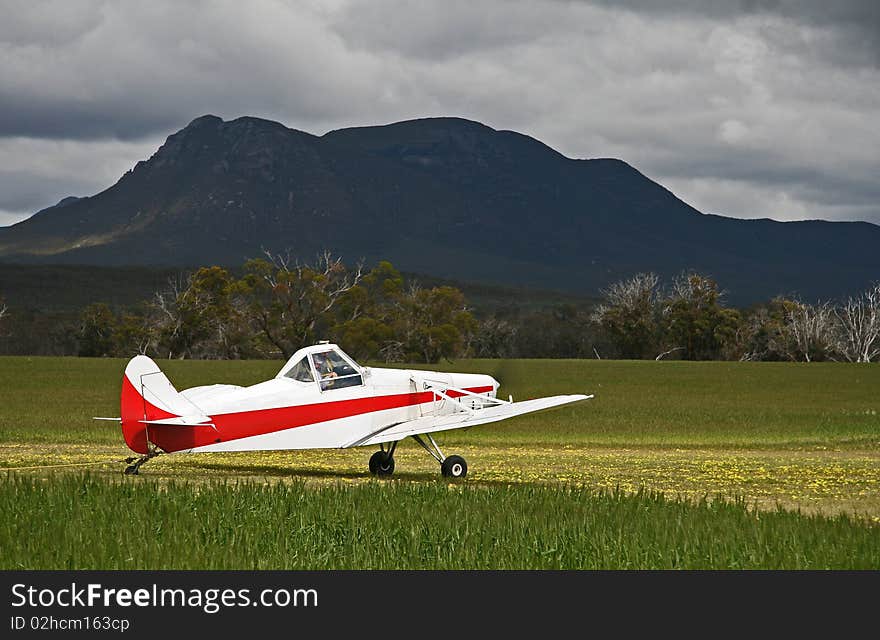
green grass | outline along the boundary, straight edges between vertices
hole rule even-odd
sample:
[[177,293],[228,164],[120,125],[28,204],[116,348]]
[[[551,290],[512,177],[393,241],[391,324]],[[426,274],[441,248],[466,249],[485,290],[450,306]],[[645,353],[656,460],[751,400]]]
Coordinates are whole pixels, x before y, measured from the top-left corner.
[[550,413],[525,416],[509,431],[500,425],[485,432],[485,437],[554,443],[575,442],[597,446],[734,447],[769,447],[856,443],[880,447],[880,366],[831,363],[662,362],[642,361],[553,360],[475,361],[462,362],[457,368],[478,371],[497,371],[503,385],[499,393],[513,394],[515,399],[577,392],[594,393],[596,398],[587,403]]
[[[465,455],[470,467],[467,481],[449,484],[439,475],[436,463],[410,442],[398,448],[394,480],[376,482],[365,469],[370,449],[234,453],[162,456],[146,465],[140,477],[122,477],[120,463],[95,466],[86,478],[74,464],[117,461],[128,455],[117,424],[91,421],[93,415],[116,416],[124,360],[102,359],[0,357],[0,466],[10,470],[0,473],[0,566],[7,568],[721,568],[880,568],[880,369],[879,365],[582,361],[461,361],[436,368],[491,373],[502,382],[501,392],[517,399],[574,392],[596,393],[595,400],[477,428],[440,434],[443,451]],[[160,365],[179,389],[218,382],[249,385],[273,376],[281,362],[160,361]]]
[[365,485],[310,487],[301,482],[264,485],[249,483],[208,484],[140,482],[108,483],[102,478],[69,475],[47,481],[12,477],[0,478],[0,511],[16,516],[3,518],[0,528],[3,569],[195,569],[453,569],[710,569],[751,568],[793,569],[880,568],[880,528],[864,526],[842,515],[831,518],[781,511],[766,513],[751,509],[739,501],[687,502],[644,491],[635,494],[544,486],[470,487],[461,485],[370,482]]
[[[575,444],[598,446],[765,448],[819,446],[880,448],[880,365],[769,363],[603,361],[589,360],[525,360],[503,361],[471,360],[436,366],[440,369],[494,373],[502,382],[501,395],[513,394],[515,399],[580,392],[596,393],[594,401],[467,431],[466,435],[452,434],[452,441],[537,444]],[[118,395],[125,361],[116,359],[0,357],[0,442],[118,442],[117,427],[90,420],[93,415],[118,416]],[[218,382],[248,385],[274,376],[281,364],[277,361],[159,361],[160,365],[178,389]]]

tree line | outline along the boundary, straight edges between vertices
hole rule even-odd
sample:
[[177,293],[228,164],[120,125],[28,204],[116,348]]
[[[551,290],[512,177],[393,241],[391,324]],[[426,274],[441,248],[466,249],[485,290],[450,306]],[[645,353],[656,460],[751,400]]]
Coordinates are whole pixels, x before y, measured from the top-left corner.
[[381,262],[368,272],[360,264],[350,268],[327,252],[308,265],[277,254],[247,261],[239,278],[220,266],[205,267],[171,280],[166,287],[136,309],[117,314],[104,303],[90,304],[83,312],[78,330],[78,354],[82,356],[128,356],[135,352],[166,358],[288,358],[299,348],[325,338],[340,343],[353,357],[368,360],[431,362],[467,354],[478,325],[459,290],[448,286],[422,288],[416,283],[406,283],[390,262]]
[[697,273],[680,274],[665,288],[656,274],[642,273],[616,283],[603,292],[603,300],[590,318],[601,327],[614,346],[618,357],[660,359],[673,356],[688,360],[763,360],[872,362],[880,358],[880,283],[874,285],[860,295],[839,304],[829,302],[807,303],[793,298],[779,297],[746,310],[727,308],[723,301],[723,294],[713,279]]
[[868,362],[880,360],[880,283],[842,302],[806,302],[784,295],[746,309],[729,307],[715,280],[700,273],[683,273],[665,283],[654,273],[640,273],[609,285],[596,303],[562,304],[530,310],[513,303],[488,311],[471,309],[460,289],[449,286],[424,287],[406,279],[387,261],[367,270],[361,265],[348,266],[327,252],[308,265],[274,253],[246,262],[236,274],[214,265],[172,278],[164,288],[134,307],[117,309],[103,303],[89,304],[74,321],[9,309],[0,296],[0,338],[25,343],[17,352],[65,355],[129,357],[138,352],[161,358],[288,358],[300,347],[324,338],[336,342],[357,359],[390,362],[434,362],[465,357],[504,358],[623,358],[632,359],[840,361]]

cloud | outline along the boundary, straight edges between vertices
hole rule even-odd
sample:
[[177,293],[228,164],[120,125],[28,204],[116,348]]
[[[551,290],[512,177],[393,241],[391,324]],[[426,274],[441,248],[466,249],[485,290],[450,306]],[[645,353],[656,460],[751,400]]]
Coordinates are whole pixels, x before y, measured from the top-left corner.
[[[352,110],[350,99],[355,96],[372,100],[378,98],[372,79],[383,73],[380,60],[350,52],[339,38],[325,28],[317,10],[268,1],[252,3],[216,2],[175,3],[166,0],[152,3],[92,2],[92,12],[98,18],[81,22],[81,29],[59,39],[49,30],[33,32],[31,38],[5,38],[0,45],[4,61],[0,93],[0,135],[92,139],[102,137],[132,139],[161,132],[168,133],[206,112],[231,117],[245,114],[272,117],[294,116],[297,120],[314,123],[335,121]],[[42,13],[46,8],[37,3],[23,5],[22,13]]]
[[679,18],[699,16],[714,19],[731,19],[754,16],[776,16],[791,19],[803,23],[845,29],[857,29],[876,34],[880,33],[880,6],[873,0],[837,0],[831,3],[824,0],[639,0],[589,0],[589,4],[618,9],[624,9],[645,15],[669,15]]
[[113,184],[140,159],[150,156],[161,143],[160,139],[150,139],[134,142],[111,140],[86,141],[76,140],[57,140],[18,137],[4,139],[0,145],[0,225],[7,225],[21,220],[38,210],[55,204],[64,197],[93,195]]
[[231,1],[124,3],[94,0],[77,3],[6,2],[0,24],[0,160],[0,211],[33,211],[71,193],[84,195],[111,185],[124,169],[150,154],[163,138],[201,114],[262,116],[317,134],[345,126],[384,123],[413,117],[456,115],[532,135],[572,157],[620,157],[702,210],[746,217],[858,217],[880,223],[876,183],[880,142],[879,4],[873,2],[637,0],[583,2],[500,0],[416,3],[399,0],[235,3]]

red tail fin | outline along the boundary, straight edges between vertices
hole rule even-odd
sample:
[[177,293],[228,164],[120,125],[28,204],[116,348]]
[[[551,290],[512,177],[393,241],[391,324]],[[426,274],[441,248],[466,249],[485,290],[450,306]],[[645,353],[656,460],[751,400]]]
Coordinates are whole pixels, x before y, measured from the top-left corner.
[[177,417],[192,412],[192,406],[184,399],[179,394],[155,363],[147,356],[140,355],[133,358],[128,364],[123,378],[121,396],[121,419],[123,436],[128,447],[137,453],[146,454],[148,450],[147,426],[143,421]]

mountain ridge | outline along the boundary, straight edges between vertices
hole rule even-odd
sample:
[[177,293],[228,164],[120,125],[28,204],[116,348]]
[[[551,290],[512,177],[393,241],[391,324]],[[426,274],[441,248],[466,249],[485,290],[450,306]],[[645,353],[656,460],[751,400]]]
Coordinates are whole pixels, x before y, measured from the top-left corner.
[[793,291],[807,298],[837,297],[858,291],[880,275],[880,227],[864,222],[744,220],[701,213],[621,159],[570,159],[533,137],[460,118],[423,118],[382,125],[337,129],[318,136],[250,115],[227,121],[211,114],[199,117],[169,137],[150,158],[140,161],[113,185],[98,194],[44,210],[22,222],[0,230],[0,261],[80,264],[191,266],[214,263],[236,265],[267,250],[309,259],[325,248],[344,256],[347,261],[388,259],[401,269],[449,278],[593,294],[611,281],[646,269],[668,276],[690,268],[711,274],[742,303]]

